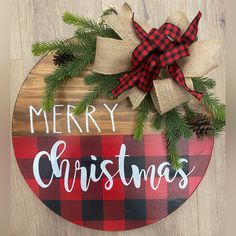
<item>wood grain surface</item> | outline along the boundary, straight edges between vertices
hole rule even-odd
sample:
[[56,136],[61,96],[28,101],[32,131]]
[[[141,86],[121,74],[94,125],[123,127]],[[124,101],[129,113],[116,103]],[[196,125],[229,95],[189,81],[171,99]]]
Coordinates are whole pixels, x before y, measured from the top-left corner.
[[[86,112],[79,116],[72,115],[74,106],[86,96],[86,94],[92,91],[92,87],[85,84],[82,77],[92,73],[92,65],[86,69],[81,77],[74,78],[61,86],[56,95],[55,104],[55,108],[51,112],[47,112],[46,117],[46,121],[43,112],[38,116],[33,111],[31,118],[32,118],[34,133],[42,135],[50,135],[55,134],[55,131],[60,133],[74,135],[95,135],[102,134],[106,135],[115,134],[133,134],[135,127],[136,111],[132,110],[132,106],[128,99],[118,103],[117,99],[108,99],[100,97],[98,98],[93,106],[88,109],[88,112],[93,112],[92,115],[98,127],[89,119],[86,127]],[[31,71],[24,82],[19,93],[16,101],[13,115],[12,134],[16,136],[23,135],[35,135],[31,132],[30,117],[30,107],[37,112],[42,111],[42,101],[43,94],[45,87],[44,78],[55,70],[57,68],[53,63],[53,55],[47,55],[41,59]],[[145,128],[145,133],[151,134],[156,132],[151,126],[152,115],[150,115]],[[111,110],[115,109],[114,112],[114,123],[112,123],[110,112],[107,107]],[[55,120],[52,118],[55,117],[55,113],[58,113]],[[48,131],[46,128],[46,122],[48,125]],[[92,109],[96,109],[94,113]],[[80,128],[78,128],[76,124],[78,124]]]
[[[189,200],[179,209],[165,219],[155,224],[134,231],[112,233],[95,231],[71,224],[58,216],[43,205],[33,194],[25,182],[18,168],[12,153],[11,176],[11,206],[12,210],[11,221],[11,234],[19,236],[38,235],[57,235],[70,236],[79,235],[83,236],[102,235],[115,235],[124,236],[133,235],[186,236],[204,235],[221,236],[225,235],[224,223],[224,201],[225,149],[224,134],[216,141],[211,163],[207,173],[201,185]],[[15,101],[22,84],[25,78],[40,58],[34,58],[31,53],[31,46],[33,42],[49,40],[57,38],[70,38],[73,34],[73,28],[62,23],[61,17],[65,10],[96,19],[104,7],[111,5],[121,5],[124,1],[119,0],[11,0],[12,5],[11,50],[12,112],[14,107]],[[136,13],[137,17],[157,27],[164,21],[169,14],[176,10],[181,10],[186,12],[190,18],[193,18],[200,9],[204,16],[201,22],[199,34],[199,39],[210,39],[212,38],[224,41],[225,28],[224,7],[224,0],[153,0],[127,0]],[[219,56],[219,68],[210,74],[217,82],[216,93],[223,101],[225,96],[225,72],[224,49],[222,49]],[[13,132],[22,132],[21,125],[18,125],[18,129]]]

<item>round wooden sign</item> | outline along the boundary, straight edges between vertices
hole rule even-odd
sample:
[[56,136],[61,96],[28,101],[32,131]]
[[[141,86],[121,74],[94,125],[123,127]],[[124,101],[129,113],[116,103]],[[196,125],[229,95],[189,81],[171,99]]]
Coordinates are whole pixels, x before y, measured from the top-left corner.
[[173,171],[170,167],[166,155],[165,144],[161,135],[152,129],[149,122],[146,128],[142,141],[135,141],[132,136],[135,122],[135,113],[127,100],[118,104],[115,100],[98,99],[95,105],[88,107],[84,115],[77,117],[73,115],[73,106],[91,90],[90,86],[85,85],[82,78],[76,78],[69,81],[58,91],[56,102],[52,111],[47,113],[42,110],[41,101],[44,89],[44,77],[56,69],[52,62],[52,56],[45,56],[30,73],[23,85],[16,102],[13,117],[13,142],[16,159],[20,169],[27,183],[38,198],[49,208],[62,217],[76,224],[100,230],[115,231],[133,229],[156,222],[167,216],[183,204],[195,190],[201,181],[208,167],[213,147],[213,139],[205,139],[201,142],[195,138],[188,141],[183,140],[178,144],[184,166],[183,170]]

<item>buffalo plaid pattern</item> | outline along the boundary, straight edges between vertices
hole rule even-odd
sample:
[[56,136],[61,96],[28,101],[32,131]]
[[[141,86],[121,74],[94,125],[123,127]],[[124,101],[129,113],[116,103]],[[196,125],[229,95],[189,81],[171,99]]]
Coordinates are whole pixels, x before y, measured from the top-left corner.
[[[210,160],[213,144],[213,140],[207,139],[200,141],[194,138],[188,141],[181,141],[179,144],[179,149],[183,158],[187,159],[190,162],[184,166],[184,171],[189,172],[195,165],[195,170],[189,177],[189,183],[186,189],[181,190],[178,185],[181,179],[178,175],[172,183],[167,183],[163,178],[157,191],[151,188],[149,182],[142,179],[140,189],[135,188],[133,183],[127,187],[123,185],[119,177],[114,177],[114,186],[109,192],[103,187],[107,179],[105,177],[97,183],[91,182],[88,192],[83,192],[80,187],[79,174],[77,177],[73,191],[69,193],[65,191],[63,178],[54,178],[50,187],[44,189],[39,186],[33,176],[33,161],[35,156],[38,152],[43,150],[49,152],[56,141],[61,140],[67,142],[67,147],[60,159],[61,162],[65,158],[69,160],[71,168],[69,184],[71,185],[74,171],[74,164],[76,160],[80,161],[81,165],[86,167],[89,173],[91,164],[97,165],[97,176],[101,171],[99,167],[102,160],[112,160],[115,164],[109,166],[108,170],[111,174],[116,172],[118,168],[118,159],[116,156],[119,152],[121,144],[126,144],[128,157],[125,162],[125,172],[126,178],[130,178],[132,174],[130,166],[134,164],[141,169],[146,169],[151,165],[158,166],[166,160],[166,155],[165,144],[162,139],[161,135],[156,134],[154,135],[145,135],[142,141],[134,141],[131,135],[97,136],[17,136],[13,137],[13,142],[15,154],[19,167],[26,181],[35,194],[46,206],[59,215],[71,222],[87,227],[101,230],[114,231],[133,229],[153,223],[165,217],[174,211],[186,201],[194,191],[201,181],[207,169]],[[40,160],[40,174],[45,182],[49,182],[52,171],[48,158],[46,156]],[[96,163],[90,158],[91,154],[97,157]],[[170,176],[175,176],[173,171]],[[156,181],[158,181],[158,175],[156,175]]]
[[180,28],[172,24],[168,23],[163,24],[158,30],[154,28],[147,34],[139,24],[132,18],[134,29],[141,42],[134,51],[132,55],[131,66],[131,71],[124,74],[119,80],[119,84],[112,92],[114,97],[118,96],[124,91],[136,86],[141,90],[145,92],[150,92],[153,86],[153,80],[157,79],[161,69],[168,66],[168,71],[173,79],[182,87],[199,100],[201,100],[203,95],[187,87],[183,73],[177,63],[178,60],[185,57],[190,56],[189,47],[196,39],[198,31],[198,25],[202,14],[200,11],[192,22],[186,32],[182,35]]

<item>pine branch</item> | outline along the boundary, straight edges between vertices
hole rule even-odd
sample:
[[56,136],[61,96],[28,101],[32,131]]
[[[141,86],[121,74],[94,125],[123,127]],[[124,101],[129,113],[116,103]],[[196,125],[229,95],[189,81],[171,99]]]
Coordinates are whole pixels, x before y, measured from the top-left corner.
[[[180,157],[177,148],[177,144],[180,138],[176,137],[177,141],[175,143],[172,138],[173,135],[171,130],[167,129],[166,128],[164,135],[166,143],[167,152],[168,158],[172,168],[175,170],[178,170],[183,168],[183,164],[181,163],[180,162]],[[170,138],[171,136],[171,140]]]
[[68,24],[73,25],[77,27],[77,31],[84,32],[95,32],[97,36],[103,36],[103,35],[106,30],[106,28],[102,25],[97,24],[95,21],[88,18],[83,17],[79,16],[76,16],[68,12],[66,12],[63,16],[63,21]]
[[195,90],[200,92],[204,92],[203,93],[209,90],[214,88],[216,86],[216,82],[212,79],[205,77],[196,77],[192,78],[192,79],[194,87]]
[[221,103],[219,99],[214,96],[214,94],[208,92],[209,89],[213,89],[215,87],[216,83],[212,79],[206,78],[193,78],[193,80],[194,88],[199,91],[204,93],[203,101],[206,106],[207,106],[209,110],[212,114],[213,118],[213,123],[214,129],[215,131],[213,135],[216,135],[220,133],[223,129],[225,125],[225,109],[226,109],[225,105]]
[[78,28],[77,29],[75,32],[75,37],[77,37],[78,39],[82,39],[87,35],[85,34],[90,34],[90,36],[95,38],[96,40],[97,36],[104,37],[106,37],[116,39],[121,39],[116,32],[107,26],[102,25],[98,25],[99,28],[100,26],[100,30],[98,31],[92,31],[94,30],[88,31],[88,29]]
[[113,13],[117,14],[117,11],[115,7],[109,7],[107,8],[103,11],[103,12],[101,16],[102,17],[109,15],[112,15]]
[[46,87],[43,99],[43,109],[46,111],[50,111],[54,103],[54,99],[56,92],[61,85],[67,80],[77,76],[81,75],[86,67],[93,62],[93,57],[86,56],[88,57],[81,58],[74,61],[68,63],[56,69],[53,74],[50,75],[45,78],[45,81]]
[[174,130],[177,135],[178,133],[178,136],[185,138],[183,139],[188,139],[192,137],[193,133],[189,126],[185,120],[182,116],[178,108],[175,108],[163,115],[163,118],[167,126],[171,128],[170,129]]
[[54,40],[56,41],[48,42],[38,42],[33,44],[32,47],[32,52],[34,56],[39,56],[44,55],[48,53],[52,53],[57,51],[64,52],[72,52],[70,44],[64,41],[60,40]]
[[93,42],[95,41],[96,43],[96,40],[97,34],[93,32],[86,32],[85,30],[81,29],[80,30],[76,30],[75,33],[75,37],[78,38],[78,42],[80,43],[84,43],[82,44],[89,42],[93,41]]
[[102,24],[99,24],[93,20],[91,20],[91,19],[79,16],[76,16],[68,12],[66,12],[63,17],[63,21],[68,24],[76,26],[77,28],[75,35],[77,38],[81,39],[81,36],[86,33],[94,33],[94,37],[98,36],[105,37],[109,37],[119,39],[121,38],[110,28],[106,25]]
[[163,118],[158,112],[156,113],[155,113],[152,124],[152,127],[158,131],[162,129],[163,127]]
[[163,115],[164,126],[163,135],[165,137],[167,150],[167,154],[172,167],[176,169],[182,168],[182,164],[179,161],[180,157],[177,150],[177,145],[181,137],[185,138],[183,139],[188,139],[192,137],[193,133],[192,131],[183,117],[182,117],[180,112],[179,112],[178,108],[175,108]]
[[190,120],[191,120],[198,115],[198,112],[193,109],[186,103],[184,104],[183,105],[184,110],[185,108],[186,117],[185,115],[185,120],[189,121]]
[[86,110],[86,109],[88,106],[93,104],[97,97],[99,97],[101,94],[100,88],[98,87],[96,87],[92,92],[88,93],[82,101],[75,107],[74,112],[75,115],[79,115],[83,114]]
[[111,91],[118,85],[118,81],[117,78],[118,78],[122,75],[104,75],[96,73],[92,74],[94,75],[89,76],[89,79],[87,80],[91,80],[90,79],[94,81],[97,79],[96,83],[97,83],[92,92],[88,93],[82,101],[77,105],[76,106],[74,110],[74,114],[79,115],[85,112],[87,106],[92,105],[96,99],[98,97],[103,96],[111,98]]
[[94,20],[92,20],[88,18],[83,17],[75,15],[69,12],[65,12],[63,16],[63,21],[67,24],[82,28],[82,29],[86,29],[90,31],[96,31],[100,29]]
[[140,140],[143,136],[144,129],[146,121],[147,121],[149,112],[150,110],[150,106],[151,100],[149,96],[147,95],[141,103],[138,108],[137,118],[136,120],[136,124],[134,132],[134,139],[136,140]]
[[152,126],[157,130],[163,129],[162,133],[165,141],[166,142],[166,146],[168,158],[172,167],[177,170],[178,169],[182,168],[182,164],[180,162],[180,157],[178,153],[177,147],[179,140],[183,137],[184,139],[188,139],[192,137],[193,133],[184,117],[183,118],[178,108],[175,108],[163,115],[158,114],[160,113],[156,113],[153,120],[153,124]]
[[213,130],[214,130],[212,134],[213,135],[211,136],[218,137],[221,132],[224,131],[225,125],[226,125],[225,121],[221,121],[216,119],[213,121]]
[[206,105],[212,114],[214,119],[221,121],[225,121],[225,105],[220,102],[218,98],[217,98],[212,94],[205,93],[204,96],[203,100]]
[[102,83],[104,78],[103,75],[101,78],[97,73],[93,73],[89,75],[87,75],[84,79],[84,81],[86,85],[93,85],[97,83]]
[[96,44],[96,39],[91,37],[92,36],[88,36],[85,38],[87,39],[82,42],[61,41],[43,42],[38,42],[32,45],[32,54],[35,56],[45,55],[45,54],[57,52],[64,53],[70,53],[84,55],[88,53],[92,53],[95,54]]

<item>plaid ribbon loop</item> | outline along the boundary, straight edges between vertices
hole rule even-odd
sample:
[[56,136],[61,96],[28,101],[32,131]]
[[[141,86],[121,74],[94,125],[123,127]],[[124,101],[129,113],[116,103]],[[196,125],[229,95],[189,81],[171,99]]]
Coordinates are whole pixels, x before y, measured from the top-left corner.
[[169,73],[176,83],[183,87],[188,92],[199,100],[201,100],[203,95],[202,94],[190,89],[186,84],[184,75],[181,69],[177,63],[178,60],[185,57],[190,56],[189,47],[196,39],[198,32],[198,25],[202,14],[200,11],[198,14],[189,26],[186,32],[183,35],[180,28],[170,23],[165,23],[158,29],[153,28],[149,33],[146,33],[142,27],[132,18],[134,30],[135,30],[136,34],[141,41],[141,43],[137,46],[132,55],[131,66],[131,71],[124,74],[119,80],[119,84],[112,92],[114,97],[118,96],[126,90],[136,86],[141,90],[145,92],[150,92],[153,86],[153,80],[157,79],[161,69],[167,67]]

